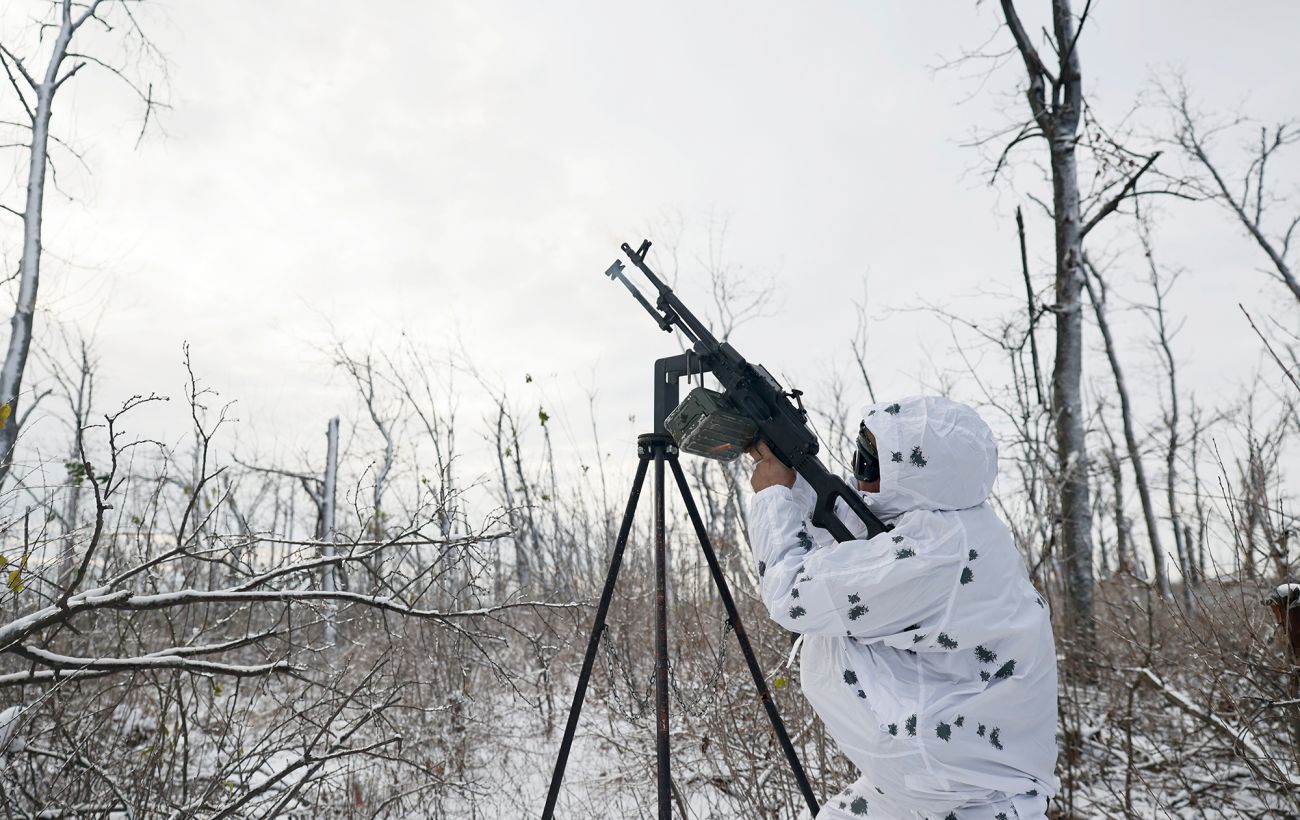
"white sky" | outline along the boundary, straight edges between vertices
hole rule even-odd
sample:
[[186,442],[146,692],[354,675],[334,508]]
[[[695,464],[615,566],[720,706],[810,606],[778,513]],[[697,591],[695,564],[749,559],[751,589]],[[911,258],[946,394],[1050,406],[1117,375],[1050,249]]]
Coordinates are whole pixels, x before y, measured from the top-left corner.
[[[705,248],[709,222],[728,219],[725,261],[772,278],[773,314],[744,326],[734,339],[741,351],[815,395],[830,371],[844,368],[862,276],[870,273],[873,370],[881,395],[910,393],[935,384],[935,366],[960,367],[946,329],[928,315],[904,310],[931,299],[980,321],[1017,307],[1022,287],[1012,213],[1022,203],[1029,218],[1031,263],[1041,284],[1051,263],[1051,227],[1016,190],[987,187],[984,160],[963,141],[1025,114],[1017,62],[984,79],[976,65],[935,73],[935,66],[984,44],[997,28],[996,3],[770,2],[327,2],[323,0],[180,0],[147,4],[142,20],[167,60],[169,110],[136,151],[140,106],[108,80],[80,76],[60,97],[54,126],[85,153],[89,174],[63,156],[60,182],[76,201],[50,201],[39,330],[49,329],[51,314],[92,331],[103,365],[102,406],[150,390],[181,398],[181,343],[189,341],[200,376],[237,405],[247,445],[287,461],[301,448],[320,451],[326,418],[357,406],[323,350],[335,332],[353,344],[392,349],[401,332],[437,351],[459,336],[479,367],[508,386],[526,409],[543,402],[585,444],[586,387],[597,388],[604,447],[632,465],[631,436],[648,426],[650,363],[678,349],[604,272],[624,240],[635,244],[667,214],[681,214],[687,251]],[[1115,125],[1158,70],[1181,67],[1203,108],[1276,120],[1297,117],[1299,3],[1099,0],[1080,45],[1088,93],[1104,119]],[[1259,364],[1259,347],[1234,302],[1295,328],[1296,307],[1284,290],[1256,271],[1264,260],[1213,206],[1164,205],[1157,250],[1163,261],[1188,269],[1171,302],[1187,323],[1176,343],[1186,382],[1208,405],[1226,402]],[[1135,339],[1146,325],[1131,316],[1125,362],[1139,391],[1153,386],[1154,353]],[[10,40],[43,2],[0,0],[2,35]],[[687,252],[677,285],[687,303],[705,305],[705,282]],[[16,263],[20,226],[9,218],[0,234],[7,265]],[[184,419],[175,405],[154,423],[179,436]],[[1019,175],[1023,191],[1049,196],[1032,172]],[[1,192],[7,205],[21,203],[18,176]],[[1126,275],[1116,289],[1137,299],[1144,292]],[[462,411],[477,429],[479,411],[468,393]],[[1143,275],[1131,254],[1115,274]],[[1089,377],[1105,387],[1109,374],[1093,365]],[[1031,20],[1048,4],[1021,2]],[[1028,161],[1045,150],[1036,142],[1019,155]],[[971,385],[959,382],[958,397],[976,398]],[[990,48],[1010,45],[1003,31]]]

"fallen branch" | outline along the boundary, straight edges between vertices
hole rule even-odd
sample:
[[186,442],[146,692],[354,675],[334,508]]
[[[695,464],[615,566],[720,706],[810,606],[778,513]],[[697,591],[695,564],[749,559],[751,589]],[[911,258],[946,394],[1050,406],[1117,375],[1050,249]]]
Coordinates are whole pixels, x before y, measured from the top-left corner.
[[[1259,776],[1271,782],[1293,788],[1300,787],[1300,779],[1285,772],[1274,761],[1273,757],[1248,728],[1234,726],[1195,702],[1192,697],[1170,685],[1150,669],[1142,667],[1128,669],[1151,685],[1173,706],[1198,719],[1217,732],[1232,738],[1235,751]],[[1261,760],[1267,760],[1274,770],[1270,773],[1257,764]]]
[[558,603],[535,601],[520,601],[470,609],[447,611],[415,608],[391,597],[383,597],[345,591],[331,591],[304,589],[258,590],[227,589],[219,590],[202,590],[184,589],[166,593],[140,594],[125,590],[110,591],[104,586],[72,596],[63,607],[56,604],[37,610],[0,627],[0,652],[9,651],[28,636],[43,628],[66,621],[73,615],[90,610],[148,611],[204,603],[287,603],[330,602],[351,603],[401,615],[447,623],[455,620],[484,617],[509,610],[522,608],[541,609],[578,609],[588,605],[581,602]]
[[9,650],[14,654],[55,669],[106,671],[134,671],[148,669],[181,669],[187,671],[241,677],[259,676],[277,672],[290,672],[294,668],[286,661],[252,665],[241,665],[191,659],[180,655],[159,653],[126,658],[104,657],[96,658],[67,656],[20,644]]

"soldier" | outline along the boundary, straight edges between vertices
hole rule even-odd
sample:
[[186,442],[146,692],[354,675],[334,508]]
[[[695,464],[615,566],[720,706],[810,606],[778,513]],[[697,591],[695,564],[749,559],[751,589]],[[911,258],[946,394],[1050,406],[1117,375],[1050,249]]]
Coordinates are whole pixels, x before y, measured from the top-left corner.
[[[761,443],[752,449],[750,532],[764,604],[775,621],[802,636],[801,688],[840,748],[862,772],[858,780],[825,803],[817,820],[869,817],[974,820],[1045,818],[1048,799],[1056,793],[1056,658],[1048,608],[1032,585],[1010,533],[987,502],[997,471],[996,443],[988,426],[972,408],[938,397],[916,397],[865,409],[853,464],[864,502],[893,529],[873,538],[837,543],[809,521],[815,497],[808,485]],[[853,514],[841,511],[841,519],[860,536],[864,530]]]

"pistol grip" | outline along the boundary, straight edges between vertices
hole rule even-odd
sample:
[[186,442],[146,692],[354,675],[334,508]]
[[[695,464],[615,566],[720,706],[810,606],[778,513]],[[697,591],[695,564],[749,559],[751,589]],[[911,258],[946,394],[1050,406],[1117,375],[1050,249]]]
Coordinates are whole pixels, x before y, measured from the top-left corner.
[[812,517],[812,523],[817,526],[829,532],[839,542],[854,540],[854,536],[848,528],[835,513],[835,502],[844,493],[834,488],[823,488],[818,491]]

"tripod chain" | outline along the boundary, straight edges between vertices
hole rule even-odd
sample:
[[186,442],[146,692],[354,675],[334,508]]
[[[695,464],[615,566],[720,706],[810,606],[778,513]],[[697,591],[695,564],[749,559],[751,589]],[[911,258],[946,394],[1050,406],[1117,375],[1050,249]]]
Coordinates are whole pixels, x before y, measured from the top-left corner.
[[713,673],[709,679],[702,684],[700,691],[704,693],[693,701],[688,701],[686,695],[678,685],[670,670],[669,683],[677,703],[682,709],[693,717],[703,717],[709,713],[720,697],[719,684],[724,674],[728,643],[726,634],[732,631],[732,623],[728,620],[725,624],[723,634],[719,642],[720,648],[716,658]]
[[[601,643],[603,651],[603,657],[610,694],[620,716],[634,724],[640,724],[652,709],[654,685],[654,674],[652,670],[645,688],[641,696],[637,696],[634,682],[615,653],[610,636],[610,628],[607,623],[604,628]],[[628,692],[626,697],[619,695],[620,679],[626,687]],[[632,663],[629,657],[627,667]]]

